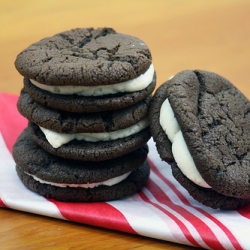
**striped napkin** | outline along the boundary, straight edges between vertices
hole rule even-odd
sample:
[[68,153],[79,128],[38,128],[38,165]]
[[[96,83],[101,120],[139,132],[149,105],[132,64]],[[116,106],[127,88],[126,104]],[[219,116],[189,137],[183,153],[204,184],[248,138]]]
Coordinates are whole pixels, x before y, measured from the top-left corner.
[[225,211],[215,210],[204,206],[193,200],[172,176],[170,166],[161,160],[158,155],[153,140],[149,140],[149,153],[148,157],[151,167],[151,171],[150,178],[145,187],[138,193],[130,197],[124,199],[108,202],[86,203],[73,203],[61,202],[51,199],[47,199],[25,188],[17,176],[15,170],[15,164],[11,154],[11,150],[16,139],[27,124],[27,120],[20,115],[16,108],[16,104],[18,96],[9,94],[0,94],[0,206],[23,211],[42,215],[115,230],[144,236],[198,247],[208,249],[250,249],[250,205],[235,211]]

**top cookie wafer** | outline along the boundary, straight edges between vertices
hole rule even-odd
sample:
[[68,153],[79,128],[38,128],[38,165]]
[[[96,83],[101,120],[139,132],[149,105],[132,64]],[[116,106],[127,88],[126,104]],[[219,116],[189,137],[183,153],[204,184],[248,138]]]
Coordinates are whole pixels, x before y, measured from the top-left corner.
[[90,28],[78,28],[57,34],[51,37],[45,38],[38,42],[31,45],[17,56],[15,63],[16,68],[19,72],[23,76],[34,80],[43,84],[57,86],[69,85],[88,86],[106,85],[118,83],[130,80],[139,76],[147,70],[151,64],[151,55],[147,46],[138,38],[132,36],[116,33],[112,28],[100,28],[96,29]]

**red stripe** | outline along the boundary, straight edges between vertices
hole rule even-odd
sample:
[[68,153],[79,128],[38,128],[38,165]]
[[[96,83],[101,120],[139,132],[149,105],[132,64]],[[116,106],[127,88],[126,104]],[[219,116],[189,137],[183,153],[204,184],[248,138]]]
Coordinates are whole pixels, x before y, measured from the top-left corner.
[[0,130],[7,147],[10,152],[12,151],[12,148],[16,140],[19,135],[27,125],[27,119],[20,115],[16,107],[17,99],[18,101],[18,97],[17,95],[5,94],[1,93],[0,96]]
[[105,202],[93,203],[72,203],[62,202],[56,201],[52,199],[47,199],[52,202],[56,205],[63,216],[68,220],[78,222],[85,224],[121,231],[133,234],[138,234],[130,225],[124,216],[121,212]]
[[3,207],[7,208],[7,207],[4,202],[3,202],[1,198],[0,199],[0,206]]
[[[232,233],[224,224],[214,217],[200,208],[195,208],[198,211],[215,223],[225,234],[228,238],[229,240],[235,248],[236,249],[243,249],[238,241]],[[171,182],[164,176],[162,174],[157,168],[151,160],[149,160],[151,167],[151,168],[157,176],[163,180],[172,190],[185,205],[189,206],[194,208],[192,205],[182,193],[177,189],[175,185]],[[215,245],[212,246],[212,248],[215,248],[220,247],[216,245],[219,244],[220,244],[216,236],[213,239]],[[208,236],[206,231],[204,231],[204,236],[203,234],[202,238],[206,238]],[[210,240],[213,238],[207,238]],[[220,249],[222,247],[221,245]]]
[[[224,249],[222,245],[218,242],[216,237],[212,230],[199,218],[193,214],[191,213],[181,206],[174,204],[165,192],[164,192],[159,188],[157,184],[155,184],[151,179],[149,183],[149,188],[150,192],[154,195],[158,202],[159,202],[167,206],[172,209],[187,220],[188,221],[196,228],[197,232],[208,246],[214,249],[214,248],[219,249]],[[186,231],[185,234],[187,236],[191,235],[190,231]],[[211,240],[213,242],[215,238],[216,240],[215,242],[218,244],[212,244]]]
[[241,216],[245,217],[245,218],[250,220],[250,211],[249,213],[250,209],[250,204],[247,205],[243,207],[238,209],[237,211]]
[[[190,233],[188,229],[182,221],[180,220],[175,216],[163,208],[159,205],[153,202],[141,191],[138,193],[141,198],[143,201],[148,203],[152,205],[164,213],[174,221],[176,221],[175,222],[181,230],[188,241],[188,242],[194,246],[199,247],[201,247],[198,243]],[[147,184],[147,189],[149,185],[150,184]],[[183,242],[183,244],[186,244],[186,242]]]

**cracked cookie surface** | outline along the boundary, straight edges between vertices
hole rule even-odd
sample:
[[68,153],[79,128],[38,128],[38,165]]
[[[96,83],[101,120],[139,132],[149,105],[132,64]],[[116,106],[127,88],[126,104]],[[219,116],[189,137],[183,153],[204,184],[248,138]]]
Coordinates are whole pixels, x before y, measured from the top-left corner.
[[15,63],[16,68],[20,74],[28,78],[33,79],[40,83],[48,85],[80,85],[85,86],[108,85],[126,81],[134,78],[142,74],[149,68],[152,58],[149,50],[143,41],[135,37],[117,33],[111,28],[100,28],[96,29],[90,28],[77,28],[57,34],[51,37],[45,38],[36,43],[32,44],[17,56]]
[[[160,108],[164,100],[168,98],[184,137],[185,141],[192,156],[196,166],[203,179],[211,186],[213,190],[219,194],[238,199],[250,199],[250,103],[248,99],[226,79],[214,73],[201,70],[187,70],[179,73],[160,87],[156,92],[152,102],[149,114],[151,125],[151,131],[157,146],[161,158],[169,163],[176,168],[176,164],[172,154],[171,144],[161,127],[159,123]],[[178,174],[178,171],[173,171],[178,177],[179,182],[183,179],[186,187],[189,181],[185,176]],[[200,187],[192,183],[191,196],[194,191],[193,186],[196,186],[196,191],[199,192]],[[217,206],[222,206],[217,202]]]

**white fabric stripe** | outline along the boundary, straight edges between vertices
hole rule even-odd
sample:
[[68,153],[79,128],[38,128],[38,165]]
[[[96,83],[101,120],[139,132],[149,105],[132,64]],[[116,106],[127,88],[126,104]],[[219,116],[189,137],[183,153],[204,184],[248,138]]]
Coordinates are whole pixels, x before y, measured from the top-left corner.
[[15,171],[15,163],[11,155],[6,146],[1,133],[0,134],[0,160],[1,164],[0,169],[0,196],[6,206],[10,208],[23,211],[52,217],[61,219],[65,219],[61,214],[57,207],[52,203],[43,197],[33,192],[27,190],[18,177]]
[[[234,249],[234,248],[230,240],[222,229],[214,222],[199,211],[194,207],[190,206],[188,206],[182,202],[176,194],[170,190],[167,184],[157,176],[153,173],[152,172],[151,177],[151,179],[156,183],[154,184],[158,185],[165,193],[167,189],[167,193],[173,203],[181,207],[182,207],[189,212],[202,221],[211,229],[217,238],[217,239],[225,249]],[[196,203],[198,204],[194,204],[205,212],[210,214],[211,216],[214,211],[218,211],[211,208],[206,208],[197,202],[196,201],[192,201],[193,204]],[[180,187],[179,191],[183,191],[181,189]],[[182,195],[186,196],[185,194]]]
[[[163,237],[158,239],[168,240],[169,242],[170,238],[172,242],[182,243],[185,244],[189,244],[189,243],[185,236],[178,226],[175,221],[173,221],[170,217],[160,210],[153,205],[145,202],[140,196],[140,195],[137,194],[131,197],[134,201],[139,202],[140,208],[146,206],[155,217],[157,214],[157,219],[162,221],[157,223],[164,223],[164,227],[157,227],[157,229],[161,231],[160,235],[164,236]],[[159,235],[159,231],[155,231],[155,234]],[[167,226],[167,231],[163,228]],[[148,216],[150,216],[149,213]]]
[[191,222],[187,220],[187,219],[177,212],[171,208],[166,205],[159,202],[158,202],[154,196],[149,190],[145,189],[144,189],[145,191],[144,192],[151,201],[152,202],[157,204],[169,212],[177,218],[183,223],[184,223],[186,227],[189,231],[198,244],[199,244],[204,248],[209,248],[205,243],[201,237],[197,230],[192,224]]
[[220,221],[228,228],[229,228],[231,232],[239,242],[243,249],[250,249],[250,220],[242,216],[236,211],[222,211],[224,212],[216,211],[211,212],[213,213],[213,217],[217,218]]
[[180,230],[175,234],[179,234],[179,238],[175,237],[172,232],[178,230],[178,228],[174,222],[165,214],[150,204],[147,203],[140,199],[140,198],[137,194],[125,200],[118,200],[107,202],[112,206],[120,211],[125,217],[132,228],[139,234],[143,236],[152,237],[157,239],[170,241],[178,243],[182,242],[184,244],[190,244],[186,239],[181,230]]

